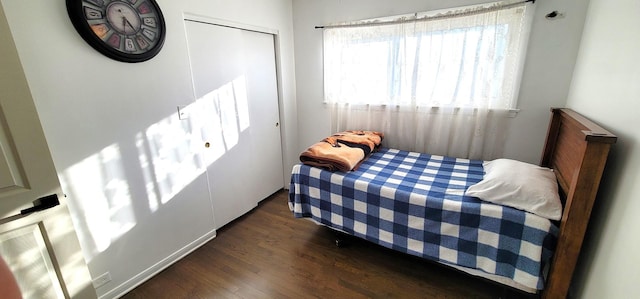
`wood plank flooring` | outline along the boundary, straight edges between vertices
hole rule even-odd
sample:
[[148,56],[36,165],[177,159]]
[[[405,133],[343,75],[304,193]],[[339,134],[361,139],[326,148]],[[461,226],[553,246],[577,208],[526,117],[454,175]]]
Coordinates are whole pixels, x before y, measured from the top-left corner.
[[282,190],[261,202],[257,208],[219,230],[217,237],[181,260],[122,297],[126,299],[145,298],[470,298],[526,298],[530,296],[409,255],[398,253],[366,241],[347,236],[347,246],[340,248],[335,246],[336,233],[325,227],[319,226],[307,220],[294,218],[288,208],[286,191]]

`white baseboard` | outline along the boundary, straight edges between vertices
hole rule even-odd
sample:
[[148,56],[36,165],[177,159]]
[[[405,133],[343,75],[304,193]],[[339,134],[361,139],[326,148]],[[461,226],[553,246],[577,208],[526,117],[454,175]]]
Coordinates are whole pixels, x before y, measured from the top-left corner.
[[216,237],[216,231],[213,230],[199,238],[177,251],[155,264],[128,280],[98,298],[102,299],[120,298],[121,297],[165,269]]

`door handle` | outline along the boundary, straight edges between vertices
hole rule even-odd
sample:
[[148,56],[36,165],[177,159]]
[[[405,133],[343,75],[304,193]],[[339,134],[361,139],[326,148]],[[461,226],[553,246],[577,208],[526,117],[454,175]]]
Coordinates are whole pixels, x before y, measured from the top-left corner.
[[0,219],[0,225],[8,222],[14,220],[24,217],[32,213],[45,210],[59,205],[60,203],[56,194],[53,194],[39,198],[33,202],[33,207],[21,210],[19,214],[17,214]]
[[26,215],[34,212],[41,211],[54,207],[60,204],[57,194],[50,194],[52,195],[44,196],[32,202],[34,206],[20,211],[21,216],[22,215]]

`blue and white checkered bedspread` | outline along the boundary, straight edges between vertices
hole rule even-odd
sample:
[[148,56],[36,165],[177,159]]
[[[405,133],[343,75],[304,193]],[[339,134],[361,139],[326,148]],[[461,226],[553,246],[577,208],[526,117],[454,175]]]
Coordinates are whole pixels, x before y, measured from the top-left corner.
[[447,264],[452,264],[506,277],[531,289],[542,289],[544,284],[542,273],[543,264],[550,259],[557,234],[557,227],[547,219],[512,208],[493,204],[462,195],[469,186],[481,180],[483,176],[482,161],[452,158],[383,148],[363,162],[357,171],[347,172],[332,172],[301,164],[293,167],[289,195],[289,206],[296,217],[309,217],[323,224],[396,250]]

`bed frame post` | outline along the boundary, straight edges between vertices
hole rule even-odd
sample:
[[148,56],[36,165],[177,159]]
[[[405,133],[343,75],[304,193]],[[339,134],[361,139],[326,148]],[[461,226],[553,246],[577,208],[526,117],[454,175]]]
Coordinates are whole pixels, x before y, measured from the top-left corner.
[[551,167],[551,163],[552,155],[554,152],[558,137],[559,133],[560,124],[561,124],[560,110],[551,108],[552,113],[547,134],[540,165],[546,167]]
[[[563,214],[560,224],[557,246],[550,266],[550,270],[542,296],[545,299],[566,298],[570,285],[590,216],[611,144],[616,142],[615,136],[578,114],[568,109],[552,109],[552,115],[541,165],[553,168],[558,178],[559,184],[566,198],[564,205]],[[585,153],[580,156],[568,157],[573,153]]]

